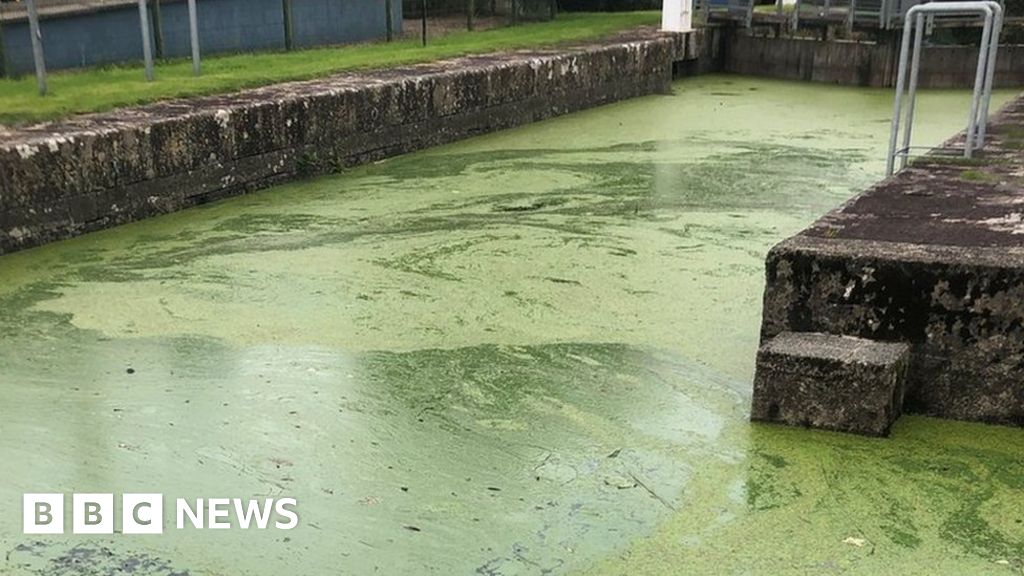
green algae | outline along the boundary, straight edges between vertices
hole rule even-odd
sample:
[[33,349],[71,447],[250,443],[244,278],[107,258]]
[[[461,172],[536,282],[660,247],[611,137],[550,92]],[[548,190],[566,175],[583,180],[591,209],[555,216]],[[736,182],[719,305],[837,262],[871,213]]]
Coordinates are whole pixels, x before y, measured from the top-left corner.
[[[1024,507],[1017,496],[1024,473],[1019,431],[971,424],[941,422],[918,417],[906,417],[898,423],[890,440],[868,441],[841,435],[752,425],[748,438],[753,450],[745,477],[745,499],[732,498],[713,483],[694,483],[692,515],[680,514],[661,527],[658,533],[586,573],[676,574],[682,565],[694,573],[819,573],[910,574],[1019,573],[1024,555]],[[765,465],[764,453],[786,461],[786,466]]]
[[[5,398],[0,444],[6,474],[0,501],[16,508],[24,491],[163,492],[170,497],[291,495],[298,498],[302,526],[288,533],[172,531],[157,539],[21,536],[16,513],[0,519],[1,574],[105,574],[130,565],[140,574],[352,574],[1010,573],[1021,572],[1024,439],[1020,431],[914,418],[899,422],[890,441],[751,425],[745,422],[759,322],[764,255],[769,247],[881,177],[891,93],[724,77],[704,77],[675,84],[675,94],[632,101],[175,214],[0,258],[0,386]],[[956,131],[967,99],[961,92],[927,92],[921,98],[917,137],[935,144]]]

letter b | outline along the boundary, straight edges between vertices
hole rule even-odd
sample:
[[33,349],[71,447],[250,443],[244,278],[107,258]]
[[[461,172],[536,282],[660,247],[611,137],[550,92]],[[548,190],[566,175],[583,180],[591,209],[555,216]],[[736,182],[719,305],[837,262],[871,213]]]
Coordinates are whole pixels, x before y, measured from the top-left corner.
[[113,494],[77,494],[73,494],[73,508],[72,512],[73,528],[73,534],[112,534],[114,528],[113,513],[114,515]]
[[23,534],[63,534],[64,530],[63,499],[63,494],[23,494]]

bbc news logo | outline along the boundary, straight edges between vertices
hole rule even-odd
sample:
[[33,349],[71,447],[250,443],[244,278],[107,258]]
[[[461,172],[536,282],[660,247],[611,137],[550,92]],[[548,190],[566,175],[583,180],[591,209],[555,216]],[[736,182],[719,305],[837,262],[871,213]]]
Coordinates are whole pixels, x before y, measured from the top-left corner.
[[[193,500],[178,497],[175,501],[174,527],[180,531],[188,526],[195,529],[217,529],[248,528],[289,530],[298,526],[297,501],[293,498],[265,499],[213,498],[197,498]],[[114,494],[88,493],[71,494],[71,534],[114,534],[117,515]],[[120,534],[162,534],[165,527],[163,494],[144,494],[122,494],[120,501]],[[23,494],[23,534],[65,534],[65,494]]]

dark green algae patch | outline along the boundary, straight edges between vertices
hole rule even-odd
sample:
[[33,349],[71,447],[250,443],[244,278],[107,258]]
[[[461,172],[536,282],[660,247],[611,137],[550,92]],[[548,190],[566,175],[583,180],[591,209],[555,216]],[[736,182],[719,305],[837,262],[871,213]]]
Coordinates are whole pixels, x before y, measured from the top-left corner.
[[[0,455],[5,463],[0,502],[16,511],[22,492],[163,492],[168,498],[296,496],[301,526],[292,532],[168,530],[161,538],[23,537],[16,512],[0,518],[0,574],[195,574],[1019,574],[1024,568],[1024,435],[1018,430],[908,417],[884,441],[746,423],[766,250],[880,176],[891,94],[727,77],[705,77],[676,84],[676,94],[633,101],[204,207],[0,259]],[[938,142],[959,128],[962,93],[924,94],[921,139]]]

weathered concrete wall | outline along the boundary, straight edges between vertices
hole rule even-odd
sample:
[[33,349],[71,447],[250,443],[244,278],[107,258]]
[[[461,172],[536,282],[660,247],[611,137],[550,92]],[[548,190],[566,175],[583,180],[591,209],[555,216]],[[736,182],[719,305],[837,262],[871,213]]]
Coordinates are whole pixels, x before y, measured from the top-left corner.
[[[49,69],[72,68],[142,60],[142,45],[137,4],[132,1],[106,6],[96,6],[74,11],[42,11],[40,26],[44,42],[46,62]],[[283,48],[285,36],[281,0],[202,0],[197,6],[200,43],[204,54],[251,51]],[[307,46],[365,41],[385,37],[386,21],[384,4],[378,0],[304,0],[294,3],[292,12],[294,41],[297,46]],[[182,0],[161,0],[161,16],[165,57],[182,57],[190,54],[187,4]],[[27,19],[19,16],[2,22],[2,40],[9,74],[31,73],[34,69]],[[394,2],[393,28],[400,31],[402,21],[401,2]],[[155,13],[150,10],[151,26]]]
[[671,35],[642,33],[616,42],[569,49],[469,57],[446,62],[279,85],[230,95],[160,103],[116,112],[77,117],[61,123],[0,132],[0,253],[21,249],[309,175],[371,161],[626,98],[669,90],[674,61],[698,58],[705,45],[703,34]]
[[785,331],[817,332],[907,343],[913,348],[905,409],[936,416],[1024,426],[1024,228],[1021,211],[1024,190],[1024,96],[1000,112],[989,126],[990,140],[982,161],[962,162],[946,157],[924,158],[845,204],[796,236],[776,245],[768,255],[762,329],[764,340]]
[[[722,70],[734,73],[805,81],[877,87],[891,87],[895,85],[897,60],[899,52],[898,37],[877,43],[866,43],[749,36],[741,31],[730,31],[723,47]],[[931,88],[960,88],[973,86],[978,51],[976,47],[963,46],[926,47],[922,52],[920,86]],[[1024,45],[1001,46],[998,56],[995,83],[998,87],[1024,86]]]

